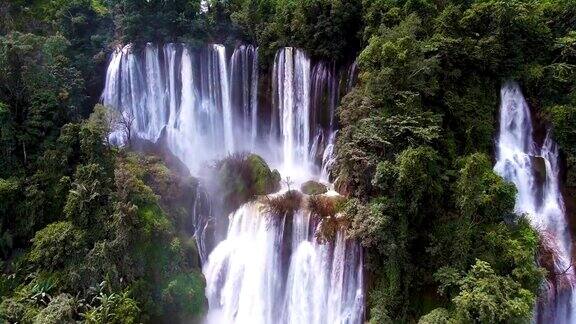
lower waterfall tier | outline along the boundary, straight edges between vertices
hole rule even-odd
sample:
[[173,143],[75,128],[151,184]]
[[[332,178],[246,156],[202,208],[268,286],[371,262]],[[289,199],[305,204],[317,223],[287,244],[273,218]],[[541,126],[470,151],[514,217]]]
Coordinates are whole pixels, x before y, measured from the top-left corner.
[[359,323],[363,322],[362,252],[358,243],[346,239],[344,233],[338,231],[333,240],[322,244],[315,238],[319,224],[307,211],[298,210],[290,217],[270,214],[261,202],[249,202],[230,215],[230,222],[226,239],[216,246],[204,267],[207,284],[207,294],[210,310],[208,316],[208,323],[309,323],[313,324],[332,323]]

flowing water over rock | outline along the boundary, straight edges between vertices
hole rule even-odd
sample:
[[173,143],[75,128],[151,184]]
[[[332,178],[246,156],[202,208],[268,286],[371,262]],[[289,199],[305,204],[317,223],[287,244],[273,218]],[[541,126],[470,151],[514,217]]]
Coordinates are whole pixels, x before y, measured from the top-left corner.
[[[301,50],[289,47],[278,50],[270,75],[260,75],[258,49],[248,45],[240,45],[229,55],[224,46],[215,44],[198,50],[179,44],[166,44],[162,48],[148,43],[142,50],[129,45],[113,53],[107,73],[102,102],[133,121],[133,133],[138,137],[165,147],[185,164],[193,175],[202,176],[204,164],[234,152],[251,151],[263,156],[286,177],[297,183],[312,179],[328,181],[337,126],[335,112],[339,100],[354,84],[357,72],[355,63],[341,70],[334,63],[314,62]],[[315,239],[319,224],[303,209],[292,215],[271,215],[256,201],[242,206],[231,214],[226,236],[211,244],[205,243],[211,217],[226,217],[215,212],[205,213],[197,220],[195,229],[207,284],[207,296],[210,308],[207,321],[214,323],[361,323],[363,319],[363,263],[362,250],[357,242],[347,240],[340,231],[332,241],[321,244]],[[119,144],[127,140],[118,130],[110,136]]]
[[204,269],[208,281],[207,292],[210,308],[209,323],[360,323],[362,319],[363,300],[362,281],[362,251],[357,243],[347,240],[339,233],[334,241],[324,244],[318,244],[314,236],[317,225],[307,212],[299,211],[291,217],[265,214],[263,206],[257,203],[247,203],[232,215],[227,238],[214,249]]
[[576,323],[576,315],[572,311],[576,306],[574,290],[576,282],[575,271],[572,265],[572,238],[566,218],[564,205],[559,185],[559,166],[558,149],[548,132],[542,145],[539,147],[533,138],[533,127],[529,108],[517,83],[506,83],[501,89],[500,127],[497,145],[497,162],[494,169],[500,175],[515,184],[518,191],[516,199],[515,211],[520,214],[526,214],[534,228],[539,231],[541,237],[548,250],[552,251],[554,269],[549,269],[555,273],[547,284],[547,294],[537,307],[537,320],[543,323]]

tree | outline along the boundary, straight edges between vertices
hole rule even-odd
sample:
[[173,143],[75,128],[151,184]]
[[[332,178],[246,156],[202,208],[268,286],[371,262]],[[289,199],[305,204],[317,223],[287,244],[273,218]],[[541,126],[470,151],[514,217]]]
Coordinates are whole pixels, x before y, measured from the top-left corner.
[[466,321],[477,321],[489,323],[502,323],[514,321],[528,321],[532,316],[532,312],[535,299],[535,295],[528,290],[522,288],[521,285],[510,278],[497,275],[488,263],[478,259],[460,283],[460,293],[453,299],[456,306],[455,311],[457,318]]
[[132,110],[131,109],[127,109],[120,113],[118,121],[119,127],[125,138],[127,146],[130,147],[131,145],[132,137],[133,129],[134,131],[135,116]]

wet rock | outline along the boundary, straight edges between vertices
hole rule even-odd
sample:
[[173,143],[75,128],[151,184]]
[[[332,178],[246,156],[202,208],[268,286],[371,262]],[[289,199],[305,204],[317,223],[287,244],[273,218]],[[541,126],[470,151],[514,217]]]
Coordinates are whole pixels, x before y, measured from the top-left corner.
[[538,184],[542,184],[545,183],[546,179],[546,165],[545,160],[543,157],[537,156],[530,156],[531,163],[533,167],[535,177]]

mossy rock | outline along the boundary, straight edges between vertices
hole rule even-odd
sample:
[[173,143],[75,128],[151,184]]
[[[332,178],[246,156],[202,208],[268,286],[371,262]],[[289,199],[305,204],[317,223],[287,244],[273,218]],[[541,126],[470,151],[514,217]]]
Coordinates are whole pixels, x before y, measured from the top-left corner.
[[271,170],[263,158],[259,156],[254,154],[250,154],[246,159],[249,165],[252,174],[254,194],[259,195],[268,194],[279,190],[281,178],[280,173],[276,170]]
[[323,194],[327,192],[327,188],[324,184],[311,180],[309,180],[301,185],[301,191],[305,194],[310,195],[314,195]]
[[234,154],[222,160],[217,163],[217,175],[219,179],[219,188],[226,210],[232,211],[242,204],[255,198],[256,196],[269,194],[279,190],[281,178],[280,173],[276,170],[271,170],[263,158],[254,154]]

